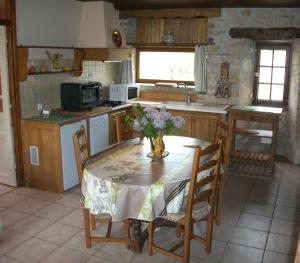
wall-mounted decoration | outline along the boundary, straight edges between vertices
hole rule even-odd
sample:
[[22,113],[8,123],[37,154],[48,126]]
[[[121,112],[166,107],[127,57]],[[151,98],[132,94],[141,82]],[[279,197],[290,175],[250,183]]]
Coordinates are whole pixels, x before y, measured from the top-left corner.
[[229,98],[231,95],[231,84],[229,80],[228,81],[229,75],[229,64],[228,62],[224,62],[221,64],[220,79],[217,83],[217,88],[215,94],[216,97],[220,97],[225,98],[225,97]]
[[118,30],[114,29],[116,30],[113,30],[112,34],[112,38],[113,42],[117,48],[120,48],[122,44],[122,38],[121,34]]

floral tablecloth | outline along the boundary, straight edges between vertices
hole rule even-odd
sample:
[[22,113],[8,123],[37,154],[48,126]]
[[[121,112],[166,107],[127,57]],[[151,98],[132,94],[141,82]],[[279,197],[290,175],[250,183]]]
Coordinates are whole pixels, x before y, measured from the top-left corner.
[[[84,196],[84,204],[85,208],[89,208],[91,213],[96,214],[107,213],[112,214],[112,221],[120,221],[129,218],[134,218],[147,221],[153,220],[157,217],[169,213],[174,213],[178,212],[182,204],[183,199],[188,190],[189,177],[191,173],[193,158],[193,150],[188,152],[184,150],[180,151],[170,152],[170,155],[159,161],[152,160],[145,155],[145,146],[140,144],[129,144],[117,150],[111,154],[93,162],[87,166],[84,172],[81,191]],[[203,147],[210,144],[200,140],[196,141]],[[174,144],[178,143],[175,139]]]

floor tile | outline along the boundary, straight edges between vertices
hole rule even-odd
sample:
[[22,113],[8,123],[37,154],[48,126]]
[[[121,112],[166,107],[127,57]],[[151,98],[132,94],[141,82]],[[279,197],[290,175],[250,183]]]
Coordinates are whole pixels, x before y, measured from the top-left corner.
[[234,211],[230,209],[223,208],[222,210],[221,219],[221,223],[224,224],[232,225],[236,225],[240,216],[241,212]]
[[41,192],[42,192],[42,190],[37,188],[29,187],[18,187],[18,188],[14,190],[14,192],[20,194],[31,197],[32,196],[33,196]]
[[246,228],[254,229],[256,230],[269,231],[269,230],[271,223],[271,218],[269,217],[262,216],[251,214],[246,213],[242,213],[238,221],[237,225]]
[[259,215],[269,217],[271,217],[273,213],[274,207],[274,205],[269,204],[265,204],[249,201],[245,204],[244,212]]
[[262,260],[263,254],[263,250],[232,244],[228,244],[222,257],[220,261],[220,263],[260,263]]
[[292,207],[300,209],[300,203],[298,202],[299,200],[299,196],[282,195],[279,195],[277,199],[276,205],[281,206]]
[[277,253],[269,251],[265,251],[264,257],[263,259],[263,263],[293,263],[294,261],[294,257],[292,256],[284,255],[286,254]]
[[252,189],[252,191],[258,192],[262,192],[271,194],[271,193],[275,194],[277,193],[279,188],[280,182],[275,180],[266,180],[261,179],[257,180]]
[[58,204],[54,203],[52,204],[51,204],[42,209],[38,210],[35,214],[35,215],[51,220],[56,221],[60,219],[68,214],[75,209],[67,206],[65,206]]
[[57,200],[63,197],[65,195],[63,194],[52,192],[47,191],[43,191],[35,195],[35,198],[37,198],[47,201],[51,201],[49,202]]
[[55,202],[65,206],[73,207],[74,208],[78,208],[82,206],[82,204],[80,202],[80,194],[72,193],[70,193],[59,199],[55,201]]
[[268,239],[266,249],[270,251],[282,253],[290,255],[295,255],[297,247],[298,238],[284,236],[282,235],[270,233]]
[[102,259],[98,257],[94,256],[92,256],[85,262],[88,263],[111,263],[112,261],[106,259]]
[[2,218],[2,222],[4,226],[4,227],[8,227],[30,216],[29,214],[18,211],[12,210],[13,209],[8,209],[4,211],[0,214],[1,220]]
[[39,262],[44,263],[56,263],[60,262],[67,263],[79,263],[86,262],[86,260],[91,256],[87,253],[81,252],[69,249],[64,247],[60,247],[47,256],[41,261]]
[[125,262],[130,262],[134,257],[135,256],[131,251],[126,248],[125,244],[119,243],[105,243],[105,245],[98,249],[95,255],[101,258],[108,259],[118,263],[120,262],[127,263]]
[[291,221],[282,219],[273,218],[270,232],[284,235],[291,236],[298,236],[300,232],[300,222],[295,221]]
[[49,205],[49,202],[40,199],[34,198],[30,198],[12,207],[12,209],[27,213],[33,213]]
[[49,243],[35,238],[31,238],[10,252],[9,251],[8,256],[16,259],[22,262],[28,263],[32,263],[39,262],[39,261],[50,253],[58,247],[54,245]]
[[235,211],[242,211],[244,206],[245,206],[245,201],[239,200],[227,199],[223,199],[223,204],[222,202],[223,208],[228,209]]
[[86,248],[85,244],[85,240],[84,231],[80,231],[80,232],[76,234],[66,242],[62,245],[65,247],[75,250],[88,253],[90,254],[94,254],[98,249],[104,245],[106,244],[102,242],[92,242],[92,244],[91,248]]
[[211,253],[209,253],[205,252],[205,246],[201,243],[197,241],[193,240],[191,242],[190,252],[190,256],[199,258],[216,262],[220,259],[225,249],[226,245],[226,243],[215,240],[212,241],[212,248]]
[[[154,263],[152,262],[159,263],[174,263],[174,258],[170,257],[158,252],[153,252],[153,254],[152,256],[148,256],[147,252],[142,252],[144,253],[140,255],[136,255],[130,263]],[[198,261],[199,263],[199,259],[198,257]],[[178,262],[180,262],[179,260]]]
[[59,220],[61,223],[68,224],[72,226],[83,228],[84,227],[83,214],[83,210],[81,207],[80,209],[76,209],[74,210],[70,213],[64,217]]
[[25,196],[17,193],[14,193],[14,191],[9,192],[9,193],[2,196],[0,196],[0,206],[10,208],[15,205],[29,198]]
[[13,259],[6,256],[0,256],[0,263],[18,263],[20,262]]
[[2,184],[0,184],[0,195],[7,194],[7,193],[16,189],[17,188],[9,186]]
[[291,220],[292,221],[300,221],[300,209],[288,207],[282,206],[277,206],[276,204],[274,212],[274,216],[275,218]]
[[248,201],[250,201],[265,204],[275,204],[277,195],[277,193],[273,193],[263,192],[252,191],[250,195],[249,196]]
[[[213,238],[214,240],[226,242],[230,240],[232,234],[235,227],[234,225],[222,224],[218,225],[214,225],[213,230]],[[194,227],[194,231],[196,234],[200,234],[200,236],[205,236],[206,230],[206,222],[200,222]]]
[[7,230],[3,230],[0,235],[0,254],[3,254],[8,252],[26,240],[29,239],[29,236],[16,232],[12,230],[6,229]]
[[50,225],[53,224],[53,221],[52,221],[35,216],[33,216],[33,215],[26,218],[18,223],[15,224],[9,227],[12,229],[21,233],[32,236],[41,231]]
[[36,235],[36,237],[45,241],[53,243],[57,245],[60,245],[64,243],[81,230],[81,229],[76,227],[70,226],[58,222],[51,225]]
[[240,227],[236,227],[234,231],[230,240],[230,243],[233,243],[241,245],[248,246],[256,248],[264,249],[267,239],[267,232],[260,231],[251,229],[242,228]]

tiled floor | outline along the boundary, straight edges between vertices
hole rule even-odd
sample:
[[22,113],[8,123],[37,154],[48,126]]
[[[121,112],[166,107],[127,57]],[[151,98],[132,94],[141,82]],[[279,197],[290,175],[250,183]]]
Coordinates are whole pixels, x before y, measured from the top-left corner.
[[[226,179],[222,224],[214,227],[214,236],[212,254],[206,254],[201,244],[193,241],[191,249],[191,262],[246,263],[262,262],[267,263],[284,263],[293,262],[297,244],[300,227],[300,167],[286,163],[277,163],[274,175],[268,179],[258,179],[247,177],[231,177]],[[156,252],[150,258],[145,251],[140,255],[134,255],[121,244],[93,244],[92,249],[85,249],[83,233],[83,218],[78,187],[62,195],[25,187],[16,189],[2,185],[0,185],[0,216],[4,228],[0,234],[0,263],[26,262],[30,263],[37,262],[69,263],[84,262],[94,263],[115,262],[144,262],[177,262]],[[173,230],[168,228],[157,231],[156,238],[167,246],[172,239],[176,239]],[[195,226],[195,231],[202,232],[205,227],[203,223]],[[115,224],[113,232],[118,232],[121,224]],[[103,231],[103,227],[100,227],[99,232]]]

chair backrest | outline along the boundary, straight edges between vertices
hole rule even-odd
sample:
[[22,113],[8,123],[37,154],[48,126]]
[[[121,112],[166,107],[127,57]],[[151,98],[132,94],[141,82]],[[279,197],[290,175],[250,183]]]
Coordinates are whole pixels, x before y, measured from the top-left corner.
[[75,134],[73,136],[73,141],[75,152],[76,161],[79,179],[80,179],[80,183],[81,183],[86,162],[89,158],[89,154],[88,151],[86,134],[84,125],[81,125],[79,130],[77,130]]
[[231,125],[228,123],[219,121],[216,132],[214,142],[216,143],[220,140],[222,140],[221,159],[222,165],[223,163],[223,168],[226,169],[228,165],[229,158],[230,157],[226,155],[229,155],[228,150],[227,152],[229,145],[229,137],[231,130]]
[[117,143],[121,143],[122,141],[122,134],[121,121],[124,116],[125,116],[126,112],[125,111],[121,111],[119,112],[113,113],[111,116],[115,123],[115,127],[116,133]]
[[219,140],[217,144],[213,144],[203,149],[199,146],[194,146],[195,150],[191,176],[186,208],[186,220],[191,220],[192,212],[193,205],[203,201],[207,201],[208,200],[211,207],[213,209],[215,201],[215,195],[216,189],[217,179],[219,175],[220,159],[220,155],[222,144],[222,140]]

